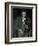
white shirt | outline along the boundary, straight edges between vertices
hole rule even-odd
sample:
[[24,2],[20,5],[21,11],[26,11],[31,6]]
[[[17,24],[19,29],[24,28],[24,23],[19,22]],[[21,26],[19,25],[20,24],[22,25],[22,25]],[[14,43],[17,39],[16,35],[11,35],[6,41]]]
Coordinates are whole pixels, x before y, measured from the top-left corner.
[[26,20],[25,16],[24,18],[23,16],[22,19],[23,24],[25,24],[24,20]]

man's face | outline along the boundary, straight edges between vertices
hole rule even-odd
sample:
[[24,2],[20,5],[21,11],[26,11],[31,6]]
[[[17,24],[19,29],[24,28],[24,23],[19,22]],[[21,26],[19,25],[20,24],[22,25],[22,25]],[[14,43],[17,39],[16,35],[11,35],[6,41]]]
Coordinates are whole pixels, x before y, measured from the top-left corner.
[[26,16],[26,12],[23,11],[22,14],[23,18],[24,17]]

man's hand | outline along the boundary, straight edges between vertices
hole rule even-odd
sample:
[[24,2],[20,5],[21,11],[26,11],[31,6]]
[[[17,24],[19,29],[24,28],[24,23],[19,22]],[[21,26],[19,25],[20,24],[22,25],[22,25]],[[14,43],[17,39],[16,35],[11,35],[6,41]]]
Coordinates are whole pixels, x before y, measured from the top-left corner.
[[19,37],[23,36],[23,35],[24,31],[23,33],[22,29],[18,29],[18,35]]

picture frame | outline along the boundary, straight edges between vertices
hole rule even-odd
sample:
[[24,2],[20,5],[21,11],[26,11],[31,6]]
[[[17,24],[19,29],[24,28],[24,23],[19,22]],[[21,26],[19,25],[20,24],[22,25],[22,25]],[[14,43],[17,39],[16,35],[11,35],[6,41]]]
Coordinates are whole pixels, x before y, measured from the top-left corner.
[[[37,4],[30,4],[30,3],[19,3],[19,2],[5,2],[5,44],[14,44],[14,43],[29,43],[29,42],[37,42]],[[26,16],[27,16],[27,18],[25,22],[27,24],[25,25],[27,27],[19,26],[17,27],[17,26],[15,27],[16,22],[15,21],[18,21],[18,23],[17,23],[19,25],[19,22],[20,22],[20,18],[18,16],[20,16],[22,14],[24,16],[25,13],[24,12],[26,12]],[[24,31],[27,30],[25,34],[24,33],[18,33],[18,30],[16,31],[17,28],[20,27],[21,30],[21,27],[23,27],[22,29],[25,29],[25,30],[23,30]],[[29,30],[29,32],[30,32],[30,29],[31,29],[31,34],[30,33],[28,33],[28,30]],[[17,18],[19,18],[19,21],[18,20]],[[29,24],[30,26],[27,25]],[[28,18],[30,18],[29,20]],[[29,24],[30,21],[30,24]],[[13,23],[13,22],[15,22]],[[14,31],[12,32],[12,31]],[[15,23],[15,24],[14,23]],[[21,25],[21,24],[20,24]],[[23,25],[23,24],[22,25]],[[16,32],[15,32],[16,31]],[[17,32],[17,33],[16,33]],[[16,35],[17,34],[17,35]],[[23,34],[24,34],[24,35]]]

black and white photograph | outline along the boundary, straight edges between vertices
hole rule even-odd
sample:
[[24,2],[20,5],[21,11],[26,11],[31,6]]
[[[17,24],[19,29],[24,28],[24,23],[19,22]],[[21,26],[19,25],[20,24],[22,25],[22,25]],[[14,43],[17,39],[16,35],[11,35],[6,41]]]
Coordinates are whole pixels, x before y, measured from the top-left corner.
[[6,42],[14,43],[18,43],[29,42],[36,42],[37,40],[37,34],[36,36],[37,30],[37,18],[36,20],[37,14],[37,5],[35,4],[31,4],[25,3],[27,4],[23,3],[6,3],[5,8],[6,6],[6,15],[5,13],[6,17],[6,30],[7,28],[6,33]]
[[[19,7],[15,8],[11,7],[11,11],[14,11],[10,14],[12,15],[11,18],[11,24],[12,22],[11,26],[12,28],[10,29],[12,29],[11,32],[11,34],[12,32],[11,37],[32,37],[32,9],[28,9],[24,8],[26,9],[22,8],[17,8]],[[14,27],[12,27],[12,26],[13,26]]]

